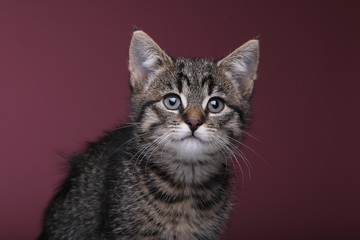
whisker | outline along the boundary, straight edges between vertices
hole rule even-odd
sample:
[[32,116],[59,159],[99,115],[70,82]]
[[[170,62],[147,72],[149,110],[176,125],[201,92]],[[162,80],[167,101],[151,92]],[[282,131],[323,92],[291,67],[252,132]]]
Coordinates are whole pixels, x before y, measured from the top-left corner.
[[121,122],[121,125],[115,129],[117,130],[127,128],[139,125],[140,124],[142,123],[138,122]]
[[241,131],[247,135],[248,136],[254,139],[259,142],[261,142],[261,140],[248,132],[247,131],[242,129]]
[[[170,133],[165,133],[165,134],[158,137],[150,143],[143,148],[142,149],[142,150],[137,153],[139,153],[134,166],[136,167],[138,163],[139,165],[146,156],[146,153],[149,152],[149,148],[152,152],[156,149],[155,146],[162,142],[164,139],[170,135]],[[139,161],[139,157],[141,156],[142,154],[142,156]],[[149,157],[147,157],[147,160],[149,160]],[[136,153],[135,155],[132,157],[135,157]]]
[[[227,159],[230,158],[232,158],[226,154],[222,149],[220,144],[213,140],[214,141],[209,142],[213,145],[211,146],[215,146],[215,149],[219,149],[221,153],[222,157],[223,156],[226,168],[226,171],[228,171],[228,163]],[[237,180],[238,182],[238,177],[235,171],[236,182]],[[234,169],[235,169],[234,163],[235,162],[231,161],[233,165]]]
[[[161,138],[159,142],[158,140],[157,146],[153,148],[148,157],[147,158],[148,162],[151,158],[151,157],[155,150],[157,150],[161,145],[161,143],[167,140],[169,139],[167,138],[169,138],[171,134],[169,133],[167,133],[163,135],[162,140]],[[146,163],[145,167],[145,169],[147,165]]]
[[121,149],[122,146],[126,145],[126,144],[131,142],[143,136],[150,134],[151,133],[146,133],[138,135],[137,135],[134,137],[125,142],[115,149],[108,157],[109,159],[112,156]]
[[242,158],[245,165],[246,166],[249,178],[250,180],[251,178],[251,166],[250,162],[240,149],[236,148],[236,146],[232,144],[227,142],[225,138],[221,136],[218,136],[218,140],[222,142],[222,145],[230,151],[234,157],[234,159],[237,163],[239,165],[241,172],[242,170],[242,168],[240,163],[238,160],[238,159],[234,153],[236,153]]
[[[221,148],[226,152],[229,158],[235,160],[239,167],[241,172],[241,177],[243,183],[244,181],[244,172],[241,165],[237,159],[237,158],[233,151],[227,146],[227,142],[223,140],[223,138],[219,136],[219,138],[215,139],[214,140],[220,144]],[[233,166],[235,170],[234,161],[231,161],[233,165]]]
[[229,136],[228,136],[229,138],[242,146],[246,148],[256,155],[258,157],[264,162],[269,165],[271,164],[263,158],[263,157],[250,147],[244,143],[240,141],[239,141],[236,139]]

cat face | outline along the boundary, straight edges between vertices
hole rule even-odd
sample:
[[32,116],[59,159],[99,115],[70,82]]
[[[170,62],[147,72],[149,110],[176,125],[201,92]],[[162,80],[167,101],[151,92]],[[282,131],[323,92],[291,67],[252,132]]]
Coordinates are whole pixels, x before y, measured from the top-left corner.
[[131,75],[130,81],[132,89],[132,120],[139,122],[137,129],[139,135],[144,136],[145,142],[150,142],[161,151],[171,152],[176,159],[183,160],[204,160],[211,159],[213,155],[226,152],[241,134],[241,130],[245,126],[249,108],[249,99],[251,95],[253,83],[255,78],[258,59],[258,42],[254,40],[248,42],[220,61],[211,61],[199,59],[172,59],[166,55],[154,41],[142,31],[135,31],[131,43],[130,50],[129,67]]

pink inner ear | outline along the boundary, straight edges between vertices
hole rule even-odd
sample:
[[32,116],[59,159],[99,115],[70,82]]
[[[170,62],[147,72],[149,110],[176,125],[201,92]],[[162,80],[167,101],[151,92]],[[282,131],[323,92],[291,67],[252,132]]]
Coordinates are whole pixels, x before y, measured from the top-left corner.
[[[248,80],[247,77],[252,75],[256,72],[258,64],[259,52],[259,46],[257,40],[250,40],[221,60],[219,61],[217,65],[226,69],[227,74],[238,80]],[[253,81],[253,78],[248,79]]]
[[131,84],[136,92],[141,92],[144,88],[147,83],[147,79],[149,75],[154,73],[162,66],[164,62],[169,61],[171,62],[170,58],[166,54],[147,34],[141,31],[136,31],[133,35],[130,46],[129,53],[129,70],[131,74]]
[[234,51],[226,57],[219,61],[217,65],[222,68],[229,80],[231,80],[234,85],[242,95],[246,95],[250,96],[252,92],[254,81],[256,78],[256,74],[258,63],[259,54],[258,41],[256,40],[251,40],[246,43]]
[[147,77],[146,73],[144,72],[142,67],[136,62],[130,62],[129,65],[129,70],[131,75],[130,80],[131,85],[135,91],[142,91],[144,83]]

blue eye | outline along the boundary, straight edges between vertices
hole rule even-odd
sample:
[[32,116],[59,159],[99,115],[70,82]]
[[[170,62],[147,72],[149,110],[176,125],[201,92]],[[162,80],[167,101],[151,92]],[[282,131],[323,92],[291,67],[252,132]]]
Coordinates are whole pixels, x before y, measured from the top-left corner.
[[168,96],[164,98],[163,103],[166,108],[170,110],[175,110],[179,109],[180,105],[181,105],[181,101],[179,96],[174,94],[172,94],[168,95]]
[[208,103],[207,106],[207,110],[208,108],[209,112],[213,113],[217,113],[221,112],[224,108],[224,101],[220,98],[211,98]]
[[170,97],[168,100],[168,101],[171,106],[175,106],[178,101],[179,100],[175,97]]

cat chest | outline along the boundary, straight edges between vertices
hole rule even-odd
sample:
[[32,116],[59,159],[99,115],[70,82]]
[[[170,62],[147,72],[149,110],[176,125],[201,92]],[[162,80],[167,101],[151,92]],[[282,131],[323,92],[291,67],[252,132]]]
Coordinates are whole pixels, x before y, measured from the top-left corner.
[[203,209],[199,209],[199,200],[196,198],[191,197],[182,199],[177,202],[165,202],[161,200],[153,198],[148,199],[146,203],[147,205],[146,209],[140,219],[147,219],[142,230],[148,229],[144,232],[146,232],[150,229],[163,239],[179,239],[183,240],[198,239],[194,236],[207,236],[215,234],[225,216],[226,211],[224,211],[225,201],[219,202],[209,208]]
[[164,238],[169,239],[194,239],[194,235],[201,235],[204,233],[205,229],[213,225],[214,218],[212,210],[207,212],[208,213],[201,212],[195,209],[194,208],[194,202],[191,200],[187,200],[189,201],[176,205],[163,207],[164,215],[158,216],[161,223],[161,234]]
[[142,173],[141,178],[138,185],[139,189],[139,198],[142,200],[136,209],[140,209],[138,219],[144,219],[144,224],[140,232],[159,234],[164,239],[180,239],[184,240],[191,239],[203,239],[195,236],[206,236],[213,235],[219,228],[223,219],[225,218],[227,211],[227,189],[226,184],[215,183],[209,184],[212,187],[198,187],[196,188],[192,185],[184,186],[172,184],[170,180],[161,176],[153,172],[149,169],[146,174]]

